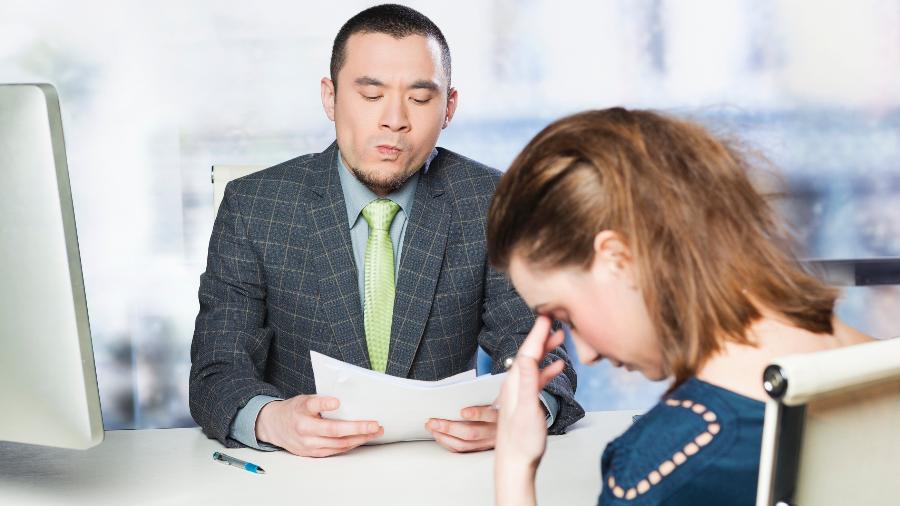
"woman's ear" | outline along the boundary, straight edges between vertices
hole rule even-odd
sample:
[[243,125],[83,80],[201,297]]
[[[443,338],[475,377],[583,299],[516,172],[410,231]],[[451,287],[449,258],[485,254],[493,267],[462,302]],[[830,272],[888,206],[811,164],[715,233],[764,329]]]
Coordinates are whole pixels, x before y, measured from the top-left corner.
[[610,230],[603,230],[595,236],[593,245],[594,249],[594,268],[601,268],[613,276],[623,278],[634,288],[636,284],[635,267],[630,249],[620,234]]

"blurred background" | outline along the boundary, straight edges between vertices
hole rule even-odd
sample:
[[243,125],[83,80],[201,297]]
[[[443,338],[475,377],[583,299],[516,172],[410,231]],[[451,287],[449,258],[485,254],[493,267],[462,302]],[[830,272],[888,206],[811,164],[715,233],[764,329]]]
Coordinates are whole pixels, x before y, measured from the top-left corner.
[[[0,82],[50,82],[60,95],[104,419],[107,429],[192,426],[187,403],[190,340],[198,307],[197,291],[214,216],[210,166],[214,164],[271,165],[328,146],[334,129],[320,108],[319,79],[327,74],[332,39],[345,20],[373,3],[356,1],[318,3],[281,0],[237,1],[0,1]],[[438,144],[504,170],[521,147],[548,122],[573,111],[618,105],[651,108],[688,116],[767,155],[779,173],[764,184],[787,194],[778,204],[811,259],[868,259],[900,257],[900,2],[892,0],[613,0],[574,2],[538,0],[407,1],[441,26],[453,55],[453,83],[460,91],[460,108]],[[666,387],[603,364],[579,369],[578,399],[590,410],[650,407]],[[837,311],[849,323],[879,338],[900,335],[900,286],[845,288]]]

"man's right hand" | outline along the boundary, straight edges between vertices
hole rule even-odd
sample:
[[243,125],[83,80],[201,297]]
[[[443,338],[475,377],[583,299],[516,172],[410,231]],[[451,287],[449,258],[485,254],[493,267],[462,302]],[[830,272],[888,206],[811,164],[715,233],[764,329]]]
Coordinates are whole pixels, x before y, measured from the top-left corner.
[[269,443],[280,447],[296,455],[312,457],[325,457],[346,452],[382,435],[385,430],[375,421],[343,421],[322,419],[320,412],[336,410],[340,404],[337,398],[311,395],[299,395],[286,400],[270,402],[263,407],[257,418],[255,431],[258,441]]

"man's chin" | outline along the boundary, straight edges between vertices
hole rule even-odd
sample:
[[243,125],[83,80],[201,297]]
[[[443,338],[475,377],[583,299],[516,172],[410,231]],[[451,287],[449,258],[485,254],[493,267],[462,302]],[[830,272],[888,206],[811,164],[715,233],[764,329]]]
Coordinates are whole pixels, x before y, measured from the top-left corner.
[[[408,173],[394,166],[382,164],[374,164],[367,170],[352,169],[351,171],[358,180],[375,193],[381,195],[386,195],[400,189],[403,185],[417,170],[407,169]],[[384,174],[390,174],[390,177],[384,177]]]

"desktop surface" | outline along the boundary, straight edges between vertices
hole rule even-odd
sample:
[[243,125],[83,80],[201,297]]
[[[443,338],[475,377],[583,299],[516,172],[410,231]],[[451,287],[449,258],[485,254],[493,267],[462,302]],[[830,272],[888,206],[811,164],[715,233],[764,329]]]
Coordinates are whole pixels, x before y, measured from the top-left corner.
[[[493,504],[493,451],[465,454],[451,453],[430,440],[361,447],[343,455],[320,459],[297,457],[284,452],[267,453],[245,448],[224,450],[221,444],[204,436],[198,428],[121,431],[108,431],[104,443],[85,452],[0,442],[0,504],[30,505],[75,504],[107,505],[190,504],[367,504],[372,505],[389,504],[470,505]],[[538,501],[543,504],[595,504],[600,488],[600,456],[606,444],[629,427],[635,411],[592,412],[561,436],[551,436],[537,476]],[[214,461],[211,455],[217,450],[264,467],[266,474],[255,474]]]

